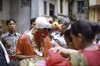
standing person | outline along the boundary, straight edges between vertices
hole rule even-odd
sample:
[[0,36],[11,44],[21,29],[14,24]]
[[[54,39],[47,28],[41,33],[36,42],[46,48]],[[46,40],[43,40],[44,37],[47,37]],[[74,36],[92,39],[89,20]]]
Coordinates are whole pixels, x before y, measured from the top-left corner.
[[12,61],[16,60],[15,56],[16,44],[18,39],[20,35],[19,33],[15,31],[16,24],[15,20],[11,19],[9,20],[8,21],[7,19],[6,24],[8,28],[8,32],[7,32],[1,36],[1,41],[5,47],[7,51],[11,61]]
[[0,40],[0,66],[8,66],[10,62],[10,60],[8,56],[8,54],[5,48],[1,42]]
[[47,55],[46,51],[52,47],[52,45],[50,41],[50,38],[48,36],[51,32],[52,26],[47,20],[45,17],[38,17],[35,22],[36,26],[35,24],[36,28],[33,28],[31,31],[31,32],[21,35],[22,36],[18,39],[16,51],[16,56],[18,59],[22,59],[34,57],[34,55],[41,56],[39,57],[43,56],[41,57],[46,57]]
[[32,18],[30,21],[30,29],[25,31],[24,33],[26,33],[30,31],[31,29],[35,27],[35,22],[36,18]]
[[[100,66],[100,45],[94,44],[93,43],[94,39],[95,41],[95,36],[99,31],[100,33],[100,25],[95,23],[91,23],[87,20],[79,20],[75,22],[71,25],[71,31],[70,31],[72,39],[73,42],[76,48],[77,49],[79,50],[75,51],[77,50],[68,49],[66,49],[59,47],[54,48],[50,49],[56,52],[57,50],[59,53],[59,50],[62,55],[67,55],[65,56],[69,57],[70,61],[69,59],[70,62],[67,63],[67,65],[72,64],[69,66]],[[54,61],[50,62],[51,63]],[[67,59],[66,61],[68,61]]]
[[59,22],[59,25],[61,25],[61,29],[59,33],[55,32],[55,31],[51,34],[52,38],[52,43],[54,46],[55,47],[60,46],[65,48],[69,48],[68,47],[65,41],[64,36],[64,32],[66,31],[69,24],[70,23],[64,20],[65,19],[61,19],[57,22]]

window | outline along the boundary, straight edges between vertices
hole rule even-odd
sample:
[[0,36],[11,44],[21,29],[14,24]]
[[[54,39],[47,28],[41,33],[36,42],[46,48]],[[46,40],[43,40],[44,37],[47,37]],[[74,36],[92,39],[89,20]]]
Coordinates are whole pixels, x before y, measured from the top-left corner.
[[54,16],[55,9],[55,5],[51,3],[49,3],[50,12],[49,10],[50,16]]
[[2,12],[2,0],[0,0],[0,12]]
[[48,2],[44,1],[44,15],[46,15],[47,11],[47,3]]
[[77,1],[77,12],[80,13],[84,13],[84,1],[82,0],[81,1]]
[[63,0],[60,0],[60,13],[64,12],[63,11]]

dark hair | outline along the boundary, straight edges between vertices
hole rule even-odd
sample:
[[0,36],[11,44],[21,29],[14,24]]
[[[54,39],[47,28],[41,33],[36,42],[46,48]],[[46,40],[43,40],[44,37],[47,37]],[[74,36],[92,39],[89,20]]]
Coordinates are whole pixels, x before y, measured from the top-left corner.
[[55,19],[59,19],[58,18],[55,14],[53,17],[53,22]]
[[60,19],[59,18],[58,23],[62,22],[66,25],[70,24],[64,19]]
[[8,19],[7,21],[6,19],[6,25],[8,25],[12,20],[15,24],[16,22],[16,21],[12,19]]
[[70,34],[70,29],[69,29],[65,31],[64,36],[70,40],[68,41],[72,41],[72,38]]
[[29,24],[33,24],[32,23],[35,22],[36,18],[32,18],[30,22],[32,22]]
[[90,41],[92,41],[95,37],[96,33],[100,32],[100,25],[96,23],[89,22],[88,20],[82,19],[80,20],[79,20],[75,22],[71,25],[71,33],[77,37],[78,35],[78,33],[80,33],[84,36],[85,40]]

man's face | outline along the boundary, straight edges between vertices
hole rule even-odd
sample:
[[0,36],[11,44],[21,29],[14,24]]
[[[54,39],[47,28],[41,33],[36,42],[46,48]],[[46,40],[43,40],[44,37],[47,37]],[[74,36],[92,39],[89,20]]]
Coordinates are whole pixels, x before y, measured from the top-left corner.
[[10,23],[8,25],[8,29],[12,31],[16,30],[15,29],[15,27],[16,25],[14,21],[10,21]]
[[63,32],[64,33],[67,29],[68,26],[64,24],[61,26],[61,32]]

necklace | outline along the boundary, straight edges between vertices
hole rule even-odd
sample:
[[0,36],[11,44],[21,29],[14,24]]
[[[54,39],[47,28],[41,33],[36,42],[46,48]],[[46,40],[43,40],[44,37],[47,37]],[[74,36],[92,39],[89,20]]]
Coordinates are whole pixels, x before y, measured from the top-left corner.
[[44,52],[44,40],[43,39],[41,40],[37,39],[39,40],[41,45],[40,44],[40,48],[39,46],[36,42],[35,36],[33,36],[32,43],[33,48],[35,53],[39,56],[43,56]]

